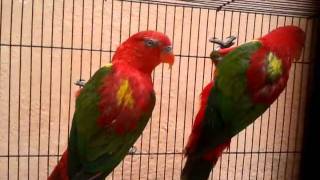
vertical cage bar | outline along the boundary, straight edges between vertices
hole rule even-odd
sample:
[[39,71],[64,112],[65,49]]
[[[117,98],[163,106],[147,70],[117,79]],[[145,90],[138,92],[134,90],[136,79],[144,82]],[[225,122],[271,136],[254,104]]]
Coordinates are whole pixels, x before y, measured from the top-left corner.
[[[213,37],[216,37],[217,21],[217,17],[218,13],[219,12],[215,11],[214,10],[215,14],[214,28],[214,32]],[[211,80],[213,80],[213,68],[214,64],[212,62],[211,67]],[[214,50],[214,44],[212,47],[212,50]]]
[[[191,40],[189,40],[188,50],[187,61],[186,77],[186,81],[185,98],[184,112],[183,119],[183,126],[182,141],[182,145],[181,149],[185,148],[184,147],[185,142],[185,138],[186,120],[187,109],[188,91],[189,75],[190,57],[190,52],[191,44]],[[191,8],[191,16],[189,34],[189,39],[191,39],[192,32],[193,16],[193,8]],[[182,156],[180,164],[180,169],[182,169],[183,156]]]
[[93,44],[93,35],[94,19],[95,4],[94,2],[96,1],[92,1],[92,7],[91,11],[92,9],[92,13],[91,16],[92,14],[91,21],[91,33],[90,38],[91,44],[90,42],[91,47],[90,52],[90,65],[89,74],[89,78],[91,78],[92,74],[92,56],[93,52],[92,54]]
[[[140,31],[141,19],[141,2],[139,2],[139,6],[138,21],[138,31]],[[140,153],[139,160],[139,164],[138,179],[142,178],[141,177],[141,170],[142,160],[142,156]],[[142,133],[140,137],[140,150],[142,154],[142,149],[143,145],[142,147],[143,143],[143,139],[144,133]]]
[[[291,128],[292,114],[293,104],[295,92],[296,72],[296,64],[295,62],[291,65],[293,65],[293,78],[291,98],[290,108],[289,119],[289,123],[288,127],[289,127],[287,139],[287,148],[286,152],[288,152],[284,155],[286,155],[286,159],[285,161],[286,163],[289,155],[289,152],[288,154],[290,143],[289,145],[290,132]],[[281,135],[280,152],[278,165],[277,170],[277,179],[279,178],[279,174],[282,151],[283,135],[284,130],[283,130]],[[284,171],[284,177],[286,177],[286,171]],[[291,24],[292,26],[293,24],[293,18],[290,19],[292,19]],[[298,25],[299,27],[300,25],[300,20]],[[283,128],[284,126],[284,121],[283,123]],[[285,166],[287,166],[286,164],[285,162]],[[285,118],[285,113],[284,116]],[[285,107],[284,108],[285,110]]]
[[[103,28],[104,12],[104,0],[101,0],[102,4],[101,3],[102,8],[101,13],[101,27],[100,32],[101,30],[100,39],[100,53],[99,64],[99,68],[101,68],[102,55],[103,47],[102,48],[103,40]],[[110,55],[111,53],[111,48],[110,50]]]
[[83,71],[83,47],[84,31],[84,15],[85,3],[84,5],[85,0],[82,0],[82,7],[81,11],[82,9],[81,18],[81,41],[80,45],[81,43],[80,58],[80,80],[82,79],[83,73],[82,75]]
[[[246,153],[245,154],[246,150],[246,146],[247,132],[247,126],[244,130],[244,145],[243,152],[244,152],[242,160],[242,165],[241,176],[241,180],[243,179],[244,169],[244,164]],[[244,39],[245,43],[247,41],[248,31],[248,21],[249,15],[250,14],[246,13],[246,19],[245,34],[245,41]]]
[[[237,47],[239,45],[239,41],[240,29],[240,21],[242,13],[240,12],[238,16],[240,17],[238,17],[238,21],[237,36],[236,43],[235,43]],[[237,169],[237,165],[238,155],[236,152],[235,156],[235,160],[234,175],[234,179],[236,179]],[[236,135],[236,151],[238,151],[239,143],[239,135]]]
[[[260,158],[261,140],[262,124],[260,124],[259,132],[258,145],[258,151],[257,162],[256,173],[257,171],[256,180],[258,179],[258,174],[259,166]],[[262,15],[261,23],[260,36],[262,36],[262,32],[264,23],[264,19],[265,15]],[[262,118],[263,120],[262,116],[264,115],[261,115],[259,120],[262,122]]]
[[[276,138],[277,124],[278,117],[279,103],[279,99],[277,99],[276,102],[276,109],[275,116],[275,120],[274,124],[275,122],[273,133],[273,141],[274,143]],[[272,147],[271,166],[271,171],[270,169],[271,175],[271,180],[273,176],[273,165],[274,161],[275,147],[275,143]],[[279,25],[279,16],[276,16],[276,27],[280,26]],[[286,102],[286,96],[287,92],[285,88],[284,93],[285,93],[284,96]]]
[[[8,171],[7,174],[8,180],[9,180],[10,172],[10,138],[11,120],[11,115],[10,117],[11,111],[11,61],[9,61],[9,83],[8,106],[8,147],[8,156],[7,160],[8,162],[7,167]],[[12,40],[12,27],[13,5],[13,0],[11,0],[10,20],[10,31],[9,40],[11,46]],[[9,59],[11,59],[12,55],[12,48],[13,47],[9,46]]]
[[[215,17],[214,26],[214,30],[213,37],[216,37],[216,33],[217,21],[217,15],[218,13],[215,9],[214,13],[215,11]],[[210,79],[212,82],[213,78],[213,69],[214,65],[212,62],[211,66],[211,70]],[[215,169],[211,170],[211,180],[213,180],[213,174],[214,170]],[[212,51],[213,51],[215,47],[214,48],[214,44],[212,47]]]
[[[179,98],[180,81],[181,63],[181,56],[179,58],[178,73],[177,91],[177,95],[176,93],[177,99],[176,104],[175,121],[175,125],[174,129],[177,129],[178,116]],[[172,176],[172,180],[174,180],[175,160],[176,151],[176,147],[177,131],[175,131],[174,135],[174,139],[173,158],[173,167]],[[179,54],[181,55],[182,54],[182,50],[183,36],[183,26],[185,13],[185,9],[183,7],[182,9],[182,25],[181,29],[180,46],[180,50]]]
[[51,116],[52,109],[51,111],[52,103],[52,73],[53,55],[53,47],[54,27],[54,23],[55,5],[55,1],[53,1],[53,6],[51,18],[52,23],[51,26],[51,35],[50,58],[50,67],[49,84],[49,114],[48,131],[48,147],[47,154],[48,152],[47,165],[47,176],[49,176],[49,171],[50,153],[50,149],[51,131]]
[[[171,98],[170,98],[168,100],[167,116],[166,137],[165,152],[168,153],[168,138],[169,128],[170,116],[170,112]],[[174,47],[174,46],[175,40],[174,42],[175,36],[175,29],[176,13],[176,7],[174,7],[173,20],[173,26],[172,43],[172,47]],[[170,69],[170,75],[169,84],[169,88],[168,92],[169,96],[170,97],[171,97],[171,92],[172,78],[172,69]],[[166,171],[167,159],[167,155],[165,156],[164,165],[164,178],[166,178]],[[173,170],[174,172],[174,169]]]
[[199,21],[197,32],[198,32],[197,35],[197,43],[195,59],[196,63],[195,61],[195,71],[194,84],[192,100],[192,108],[191,113],[192,111],[191,120],[191,129],[194,121],[195,105],[195,101],[196,95],[195,97],[196,91],[197,74],[198,61],[199,51],[199,44],[200,34],[200,30],[201,16],[202,10],[200,7],[199,12],[199,16],[198,23]]
[[[129,17],[129,38],[131,35],[131,24],[132,10],[132,2],[130,2],[130,6]],[[130,179],[132,179],[132,175],[133,161],[133,154],[136,152],[133,152],[130,157]],[[139,168],[141,168],[140,166]]]
[[[223,9],[222,20],[222,24],[221,37],[222,41],[224,38],[225,24],[225,12]],[[221,175],[222,161],[223,161],[222,156],[221,156],[219,160],[219,170],[218,179],[220,180],[221,179]]]
[[[32,84],[33,78],[32,74],[33,70],[32,66],[33,64],[33,49],[34,48],[30,47],[30,75],[29,92],[29,96],[30,102],[29,100],[28,115],[29,124],[28,135],[28,153],[27,174],[28,180],[30,179],[30,151],[31,137],[30,139],[31,133],[31,114],[32,90]],[[34,0],[32,0],[32,8],[31,13],[32,11],[31,24],[31,29],[30,38],[31,36],[30,43],[31,47],[33,44],[33,36],[34,18]],[[0,38],[1,39],[1,35]],[[0,41],[1,43],[1,40]]]
[[71,111],[71,103],[72,85],[73,84],[72,81],[73,63],[73,57],[74,53],[73,49],[74,45],[74,15],[75,5],[74,1],[76,0],[72,0],[72,4],[71,23],[72,23],[71,28],[71,51],[70,64],[70,68],[69,70],[70,74],[69,79],[70,77],[69,86],[68,104],[68,128],[67,126],[68,132],[68,143],[69,141],[70,133],[69,135],[70,129]]
[[[227,155],[226,153],[227,159],[227,164],[226,177],[228,180],[229,172],[230,158],[230,148],[229,148],[225,151],[227,151]],[[228,34],[230,37],[231,35],[231,34],[233,26],[233,19],[234,13],[235,12],[231,11],[230,22],[231,26],[230,24],[230,30]]]
[[[119,37],[120,35],[119,41],[119,45],[122,41],[122,30],[123,14],[123,1],[121,1],[120,8],[120,28]],[[122,178],[120,179],[123,179],[124,171],[125,158],[124,158],[121,163],[121,168],[122,166],[121,171],[121,176]]]
[[[303,81],[301,81],[300,86],[300,94],[299,98],[298,111],[300,112],[303,108],[303,106],[301,106],[301,102]],[[312,61],[315,61],[310,59],[310,53],[309,55],[306,59],[305,48],[302,54],[302,58],[304,62],[307,58],[308,60],[306,61],[311,61],[309,66],[313,66],[315,62]],[[310,25],[311,23],[313,27],[314,26],[314,22],[313,24],[311,20],[310,22],[308,18],[305,27],[305,31],[307,32]],[[294,143],[295,150],[297,150],[298,142],[298,136],[296,136]],[[296,165],[296,161],[294,161],[294,162],[291,174],[292,178],[294,175],[294,170],[297,164]],[[299,134],[300,127],[299,129],[298,127],[299,123],[298,120],[296,125],[297,129],[297,134]],[[310,79],[312,75],[309,73],[308,81],[307,84],[309,84]],[[304,66],[301,71],[302,76],[303,78],[304,70]],[[314,31],[312,31],[311,37],[314,38],[313,36],[315,35]],[[307,126],[308,125],[304,124],[305,125],[304,129],[305,131],[307,130]],[[296,160],[297,157],[295,153],[293,159]],[[298,118],[299,119],[302,117],[299,113]],[[300,158],[303,158],[303,155],[305,154],[302,153]],[[304,137],[306,133],[307,132],[304,132]],[[307,92],[311,92],[310,90]],[[308,119],[307,115],[306,118]],[[306,86],[309,87],[309,85]],[[302,163],[301,161],[300,165]],[[302,168],[301,166],[300,169]],[[314,71],[313,73],[315,73]],[[305,109],[304,111],[306,111]]]
[[[155,177],[157,180],[158,170],[158,165],[159,153],[160,135],[161,125],[162,105],[163,89],[163,78],[164,74],[163,73],[164,69],[164,65],[162,63],[161,65],[161,74],[160,91],[160,102],[159,113],[159,117],[158,121],[159,121],[158,127],[158,131],[157,148],[156,165],[155,170],[156,168]],[[164,29],[164,33],[166,33],[167,14],[167,6],[165,5]],[[157,21],[158,19],[158,10],[157,12]],[[157,27],[156,29],[158,29]]]
[[[17,168],[18,170],[17,175],[17,179],[19,180],[20,170],[20,135],[21,117],[21,72],[22,52],[22,47],[20,47],[19,50],[19,73],[18,96],[18,140],[17,144],[18,142],[17,148],[18,146],[18,163]],[[20,44],[22,44],[23,25],[24,9],[24,0],[22,0],[21,5],[22,10],[21,14],[20,29]]]
[[37,163],[38,164],[37,169],[37,175],[38,175],[37,179],[39,180],[40,178],[40,151],[41,139],[41,135],[42,113],[42,83],[43,65],[43,40],[44,22],[44,0],[42,0],[42,9],[41,14],[42,12],[41,21],[41,41],[40,58],[40,70],[41,68],[40,75],[40,89],[39,96],[40,94],[39,103],[40,103],[39,108],[39,118],[38,135],[38,155],[39,155]]
[[[267,129],[266,136],[266,140],[265,144],[266,150],[267,151],[268,140],[269,136],[270,118],[271,112],[270,107],[269,106],[267,120]],[[267,155],[269,154],[265,153],[264,161],[263,172],[263,180],[264,180],[265,176],[266,166]],[[268,32],[270,32],[271,26],[271,15],[269,15],[268,26]]]
[[[103,31],[104,23],[104,5],[105,7],[104,2],[106,1],[102,0],[101,0],[102,2],[101,19],[101,27],[100,32],[101,30],[100,38],[101,36],[100,41],[100,53],[99,64],[99,68],[103,67],[102,66],[102,59],[103,43],[103,36],[104,38],[103,34],[104,35]],[[110,55],[111,53],[111,47],[110,49]]]
[[[249,170],[248,175],[250,176],[251,174],[252,162],[253,146],[254,142],[255,126],[256,122],[255,120],[252,124],[252,133],[251,146],[250,155],[249,166]],[[253,28],[253,32],[252,39],[255,39],[255,32],[256,28],[255,30],[256,24],[256,13],[254,13]]]
[[[57,154],[58,154],[57,159],[57,163],[59,162],[60,148],[60,142],[61,124],[61,120],[62,102],[62,83],[63,77],[62,79],[63,73],[63,54],[64,54],[63,47],[60,51],[61,56],[60,61],[60,74],[59,97],[59,108],[58,125],[58,137]],[[65,0],[63,0],[62,11],[62,21],[61,25],[62,30],[61,35],[61,48],[64,44],[64,27],[65,9]],[[69,135],[69,132],[68,133]]]
[[111,0],[111,15],[110,19],[111,17],[110,32],[110,41],[109,48],[110,52],[109,56],[110,54],[109,58],[109,62],[111,62],[112,56],[112,52],[111,54],[112,48],[112,44],[113,30],[113,20],[114,6],[114,0]]
[[[278,119],[279,102],[280,101],[279,98],[276,101],[276,110],[275,121],[275,125],[273,135],[273,140],[274,144],[272,149],[272,153],[271,170],[271,179],[273,179],[273,174],[274,176],[273,172],[274,166],[274,156],[276,153],[275,148],[275,144],[277,128],[277,121],[281,121],[279,120]],[[284,91],[284,105],[286,104],[287,94],[287,88],[285,88]],[[284,125],[284,124],[285,118],[284,120],[285,114],[285,109],[287,108],[283,108],[283,114],[282,125]],[[279,16],[277,16],[277,20],[276,25],[277,27],[281,26],[279,24]],[[285,19],[286,21],[286,17],[284,17]],[[279,127],[278,127],[279,129],[281,128]],[[282,129],[281,129],[282,131],[284,130]]]
[[[2,44],[2,18],[3,14],[2,16],[3,12],[3,5],[2,0],[0,2],[0,44]],[[0,58],[0,80],[1,82],[1,73],[2,75],[1,71],[2,73],[1,69],[2,63]],[[0,49],[0,56],[1,58],[1,47]]]
[[[110,19],[111,17],[110,32],[110,44],[109,48],[110,52],[109,61],[110,63],[112,59],[112,52],[111,54],[112,50],[112,41],[113,35],[112,37],[113,33],[113,22],[114,16],[113,18],[114,8],[114,0],[111,0],[111,15]],[[114,179],[114,175],[115,173],[113,169],[111,176],[112,176],[112,180]]]
[[[208,37],[209,20],[209,13],[210,13],[209,9],[207,9],[207,13],[206,20],[207,18],[205,29],[206,29],[205,38],[205,43],[204,56],[206,56],[207,55],[207,51]],[[202,78],[201,86],[203,90],[204,87],[204,81],[205,71],[203,71]],[[205,62],[203,64],[203,68],[201,69],[205,70],[205,66],[206,64]],[[204,62],[206,60],[206,57],[204,57],[203,59]]]
[[[151,115],[149,122],[150,127],[149,132],[148,150],[147,166],[147,179],[149,178],[150,162],[150,158],[151,142],[152,126],[153,119],[153,115]],[[149,30],[149,26],[150,14],[150,5],[148,2],[147,7],[147,20],[146,18],[147,24],[147,30]],[[153,79],[152,77],[153,81],[151,82],[154,82],[154,75],[153,73]]]
[[[236,46],[240,45],[239,44],[240,27],[241,14],[242,14],[240,11],[238,21],[237,37],[236,42]],[[234,179],[236,179],[237,169],[237,161],[238,155],[236,152],[235,157],[235,162],[234,175]],[[238,151],[239,143],[239,135],[236,135],[236,143],[237,141],[236,146],[236,151]]]

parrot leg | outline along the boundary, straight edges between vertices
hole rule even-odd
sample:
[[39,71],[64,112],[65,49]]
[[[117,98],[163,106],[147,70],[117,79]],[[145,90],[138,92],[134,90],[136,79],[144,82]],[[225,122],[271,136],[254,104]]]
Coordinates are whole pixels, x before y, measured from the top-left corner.
[[[215,44],[218,44],[219,47],[214,49],[210,55],[210,57],[214,64],[216,65],[221,61],[223,56],[228,52],[231,46],[234,45],[234,40],[237,38],[234,36],[228,36],[225,41],[221,40],[218,39],[214,37],[209,39],[209,41]],[[226,50],[226,51],[223,50],[227,49]]]
[[227,37],[225,41],[221,40],[218,39],[214,37],[209,39],[209,41],[215,44],[218,44],[220,47],[222,49],[232,47],[230,46],[234,45],[234,40],[237,38],[234,36],[231,36]]
[[81,79],[80,79],[74,83],[76,85],[80,87],[81,88],[83,88],[86,82],[85,80]]

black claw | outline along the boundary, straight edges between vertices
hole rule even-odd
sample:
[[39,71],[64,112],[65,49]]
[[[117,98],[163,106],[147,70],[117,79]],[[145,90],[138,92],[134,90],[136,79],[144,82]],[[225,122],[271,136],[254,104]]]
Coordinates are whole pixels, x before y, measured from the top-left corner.
[[225,43],[226,46],[223,48],[227,48],[232,46],[233,44],[234,46],[234,40],[237,38],[234,36],[230,36],[228,37],[227,38],[227,39]]
[[80,79],[74,83],[76,85],[82,88],[82,86],[83,88],[86,82],[85,80],[81,79]]

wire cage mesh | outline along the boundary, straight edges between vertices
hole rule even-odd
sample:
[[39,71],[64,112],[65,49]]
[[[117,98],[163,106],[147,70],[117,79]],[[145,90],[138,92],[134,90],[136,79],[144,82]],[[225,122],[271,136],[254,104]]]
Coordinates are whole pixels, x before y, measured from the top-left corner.
[[157,68],[152,75],[157,98],[156,106],[149,123],[135,145],[137,151],[129,153],[114,171],[107,179],[178,179],[184,162],[183,149],[191,129],[194,117],[198,109],[198,96],[205,85],[213,79],[214,66],[208,57],[213,45],[207,39],[213,37],[224,38],[230,35],[238,36],[236,44],[240,44],[260,36],[279,26],[294,24],[301,27],[307,34],[306,46],[300,59],[293,63],[287,87],[275,103],[250,126],[233,138],[230,148],[224,152],[209,179],[298,179],[304,124],[304,115],[309,83],[310,69],[315,58],[313,51],[315,37],[319,31],[319,16],[316,10],[320,7],[316,1],[306,1],[270,0],[266,1],[248,0],[199,1],[155,0],[150,1],[130,0],[121,1],[111,0],[75,0],[71,1],[63,0],[1,0],[0,7],[0,127],[0,179],[45,179],[57,163],[66,147],[75,101],[75,93],[78,87],[72,84],[80,78],[88,80],[98,68],[109,62],[117,46],[134,32],[150,29],[166,33],[172,40],[176,61],[171,70],[163,64]]

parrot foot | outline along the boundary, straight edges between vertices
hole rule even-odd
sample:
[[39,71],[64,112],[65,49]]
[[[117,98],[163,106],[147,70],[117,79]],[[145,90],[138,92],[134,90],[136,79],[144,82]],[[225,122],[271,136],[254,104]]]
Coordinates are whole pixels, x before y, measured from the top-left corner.
[[214,37],[210,38],[209,41],[215,44],[218,44],[220,47],[222,49],[232,47],[230,46],[234,45],[234,40],[237,38],[234,36],[230,36],[228,37],[227,37],[225,41],[219,39]]
[[129,149],[128,154],[135,154],[137,150],[138,149],[134,146],[133,146]]
[[74,83],[76,85],[80,87],[81,88],[83,88],[86,82],[85,80],[81,79],[80,79]]
[[219,51],[215,50],[213,50],[210,55],[210,58],[215,65],[216,65],[222,60],[222,56],[220,55]]

